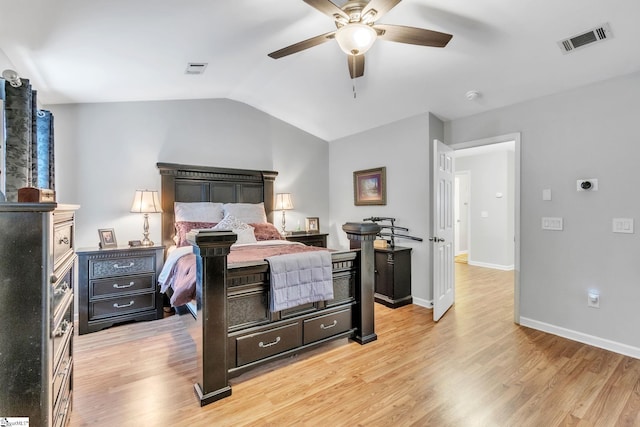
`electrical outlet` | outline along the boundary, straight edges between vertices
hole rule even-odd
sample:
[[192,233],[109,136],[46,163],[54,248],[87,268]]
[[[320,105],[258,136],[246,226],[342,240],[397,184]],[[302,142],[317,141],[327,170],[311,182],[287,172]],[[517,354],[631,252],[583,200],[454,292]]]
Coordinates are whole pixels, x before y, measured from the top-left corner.
[[599,308],[599,294],[595,292],[589,292],[588,295],[588,307],[597,308]]

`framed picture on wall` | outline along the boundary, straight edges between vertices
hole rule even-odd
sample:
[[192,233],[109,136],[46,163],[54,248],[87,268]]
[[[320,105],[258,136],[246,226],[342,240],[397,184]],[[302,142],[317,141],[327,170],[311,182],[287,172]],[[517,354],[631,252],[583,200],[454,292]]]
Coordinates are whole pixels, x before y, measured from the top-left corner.
[[117,243],[114,229],[99,229],[98,231],[100,239],[100,248],[117,248]]
[[306,226],[305,228],[307,233],[313,233],[311,234],[319,233],[319,218],[317,217],[307,217],[306,220]]
[[353,172],[354,188],[354,202],[356,206],[367,205],[386,205],[386,167],[377,168],[357,171]]

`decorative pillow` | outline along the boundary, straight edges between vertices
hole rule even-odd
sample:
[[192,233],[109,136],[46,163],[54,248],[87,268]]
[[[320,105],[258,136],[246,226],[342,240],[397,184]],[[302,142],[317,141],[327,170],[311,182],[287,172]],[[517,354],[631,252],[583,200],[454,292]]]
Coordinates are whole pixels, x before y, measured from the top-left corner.
[[201,222],[181,221],[175,223],[176,235],[177,239],[176,246],[180,247],[190,245],[186,239],[186,234],[190,231],[194,229],[206,229],[215,227],[217,223],[211,222]]
[[249,203],[225,203],[223,208],[224,210],[224,216],[233,216],[243,222],[248,224],[253,223],[266,223],[267,219],[263,202],[255,204]]
[[201,202],[174,202],[175,221],[178,222],[186,221],[193,222],[205,222],[218,223],[224,218],[223,203]]
[[245,244],[256,243],[256,239],[254,233],[254,228],[235,217],[228,214],[223,220],[213,227],[213,230],[230,230],[237,234],[237,240],[234,244]]
[[267,222],[268,223],[250,223],[249,225],[254,228],[254,234],[257,241],[268,240],[282,240],[284,239],[281,234],[276,227],[272,224]]

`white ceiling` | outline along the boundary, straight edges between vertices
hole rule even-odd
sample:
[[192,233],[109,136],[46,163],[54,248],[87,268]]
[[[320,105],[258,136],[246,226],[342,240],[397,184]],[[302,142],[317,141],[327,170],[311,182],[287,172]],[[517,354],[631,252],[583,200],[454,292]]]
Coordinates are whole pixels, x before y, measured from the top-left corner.
[[[429,111],[447,121],[640,70],[640,55],[636,46],[640,36],[640,0],[404,0],[377,22],[418,27],[454,34],[450,43],[442,49],[378,41],[366,55],[365,76],[355,80],[357,98],[353,99],[353,82],[349,77],[346,58],[334,40],[276,61],[266,56],[269,52],[336,29],[331,19],[299,0],[0,0],[0,68],[14,68],[21,76],[30,79],[42,104],[210,98],[227,98],[246,103],[328,141]],[[614,38],[563,56],[556,42],[607,22],[611,25]],[[208,62],[205,75],[185,75],[187,62]],[[464,94],[475,89],[483,95],[471,102]]]

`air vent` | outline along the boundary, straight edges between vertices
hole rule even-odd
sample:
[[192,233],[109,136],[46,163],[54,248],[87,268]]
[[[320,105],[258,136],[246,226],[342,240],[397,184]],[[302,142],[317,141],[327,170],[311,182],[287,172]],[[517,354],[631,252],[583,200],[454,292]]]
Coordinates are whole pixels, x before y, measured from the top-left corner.
[[203,74],[208,64],[209,63],[188,63],[187,67],[185,71],[185,74],[190,74],[194,75],[199,74]]
[[592,29],[586,32],[566,39],[558,42],[558,44],[564,54],[570,53],[578,49],[591,45],[591,44],[607,40],[613,37],[609,24],[607,23]]

